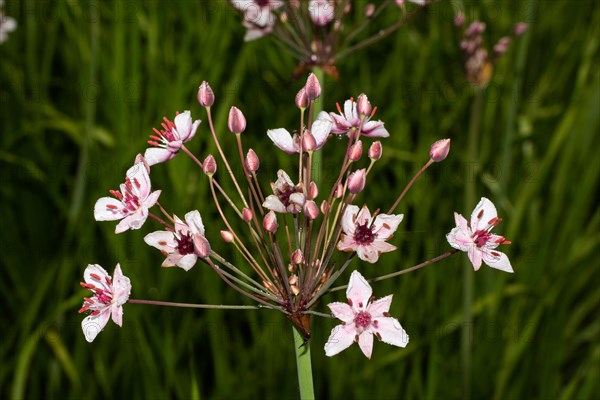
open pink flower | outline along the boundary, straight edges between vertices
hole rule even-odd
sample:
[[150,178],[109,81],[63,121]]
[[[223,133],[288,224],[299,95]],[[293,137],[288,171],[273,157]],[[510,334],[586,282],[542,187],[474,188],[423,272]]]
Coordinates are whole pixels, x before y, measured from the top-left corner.
[[120,192],[113,190],[109,191],[114,197],[105,197],[101,198],[95,203],[94,210],[94,216],[97,221],[106,221],[121,220],[115,229],[115,233],[121,233],[129,229],[138,229],[143,225],[147,218],[148,214],[148,209],[156,203],[161,191],[159,190],[151,192],[151,182],[148,174],[147,167],[142,161],[131,167],[127,172],[125,183],[120,185]]
[[187,271],[195,265],[198,257],[206,257],[210,252],[210,246],[204,235],[204,226],[199,212],[196,210],[186,213],[185,218],[186,224],[175,215],[175,232],[167,231],[156,231],[145,236],[144,241],[149,245],[158,249],[167,257],[162,264],[162,267],[168,267],[177,266]]
[[111,316],[114,323],[122,327],[123,312],[122,305],[127,302],[131,291],[131,284],[129,278],[123,275],[119,264],[116,265],[113,275],[113,280],[108,274],[100,265],[94,264],[89,264],[85,270],[84,275],[84,282],[81,282],[81,286],[92,291],[95,294],[90,298],[84,297],[84,302],[78,313],[89,311],[92,313],[82,321],[82,329],[85,337],[88,342],[92,342],[99,333],[103,330]]
[[387,242],[393,235],[403,218],[403,214],[378,214],[373,219],[366,205],[361,209],[354,205],[348,205],[342,219],[342,226],[343,232],[342,237],[337,246],[338,250],[349,252],[355,251],[360,259],[372,263],[378,262],[379,254],[392,251],[397,248]]
[[[353,130],[357,130],[361,125],[361,121],[360,116],[357,110],[357,103],[353,99],[349,99],[344,104],[344,110],[342,111],[338,105],[339,114],[333,113],[329,113],[330,118],[333,122],[333,127],[331,132],[335,134],[345,134],[349,135]],[[368,137],[389,137],[389,132],[384,127],[384,123],[381,121],[371,121],[369,116],[366,116],[362,124],[361,135]]]
[[511,244],[503,237],[489,232],[502,221],[497,216],[497,212],[495,206],[489,199],[482,197],[477,206],[472,213],[470,223],[460,214],[454,212],[455,220],[457,225],[451,232],[447,234],[447,239],[450,245],[455,248],[462,251],[467,252],[469,258],[476,272],[484,261],[489,267],[512,273],[513,269],[507,256],[503,253],[495,250],[500,244]]
[[334,356],[347,348],[354,342],[358,342],[360,348],[366,357],[370,359],[373,347],[373,335],[385,343],[404,348],[408,344],[409,338],[397,319],[390,316],[389,311],[393,295],[389,295],[378,300],[372,298],[372,288],[362,275],[358,271],[354,271],[351,275],[346,293],[348,304],[339,302],[327,304],[333,315],[343,322],[339,325],[334,327],[325,346],[326,356]]
[[263,207],[281,213],[298,213],[302,211],[306,200],[302,188],[298,185],[295,186],[285,171],[279,169],[278,174],[278,178],[276,182],[271,184],[272,189],[274,194],[267,197],[263,203]]
[[257,39],[270,33],[275,25],[277,18],[273,11],[283,5],[283,2],[279,0],[230,0],[233,7],[244,13],[244,19],[243,24],[248,30],[244,39],[245,41],[249,41]]
[[[289,154],[299,153],[300,149],[300,138],[298,134],[291,135],[285,128],[279,128],[266,131],[269,137],[277,147]],[[312,125],[310,133],[314,136],[316,145],[315,150],[319,150],[325,144],[332,129],[333,122],[326,112],[320,112],[317,119]]]
[[184,111],[183,113],[177,114],[173,122],[165,117],[162,126],[163,130],[154,129],[155,135],[150,136],[151,140],[147,142],[154,147],[148,148],[145,153],[144,156],[150,166],[167,161],[175,157],[184,143],[190,141],[194,136],[201,121],[197,120],[192,122],[190,111]]

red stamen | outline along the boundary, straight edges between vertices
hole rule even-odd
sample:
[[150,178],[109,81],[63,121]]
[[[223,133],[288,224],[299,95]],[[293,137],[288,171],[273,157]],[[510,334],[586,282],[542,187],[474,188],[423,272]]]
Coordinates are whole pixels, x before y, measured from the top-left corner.
[[101,280],[101,277],[99,275],[92,273],[91,272],[90,276],[95,279],[99,281]]
[[141,186],[138,180],[136,179],[138,178],[134,178],[134,182],[133,180],[135,186],[139,189]]
[[370,117],[371,118],[374,116],[378,108],[379,107],[375,106],[372,111]]
[[88,310],[89,309],[89,305],[84,305],[86,306],[80,307],[82,308],[78,310],[78,313],[82,313]]
[[93,316],[95,316],[99,314],[100,312],[100,310],[95,310],[90,314]]
[[482,211],[481,209],[477,216],[477,219],[481,219],[484,213],[484,212],[483,208]]
[[343,113],[340,106],[338,102],[336,102],[336,107],[339,113],[342,114],[343,114]]
[[118,207],[114,205],[110,204],[105,206],[107,207],[106,208],[113,210],[116,210]]
[[352,300],[348,298],[348,303],[351,307],[353,304]]

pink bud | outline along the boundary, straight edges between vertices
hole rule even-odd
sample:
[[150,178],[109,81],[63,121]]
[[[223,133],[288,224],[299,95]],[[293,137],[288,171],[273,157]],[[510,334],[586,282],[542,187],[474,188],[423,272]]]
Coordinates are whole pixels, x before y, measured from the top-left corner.
[[208,241],[204,236],[197,234],[196,233],[193,237],[194,250],[195,254],[201,258],[205,258],[210,255],[210,251],[211,251],[210,245]]
[[211,176],[216,172],[217,168],[217,166],[216,161],[212,155],[208,155],[204,161],[203,164],[203,170],[206,175]]
[[309,198],[312,199],[316,198],[318,195],[318,188],[315,182],[313,181],[312,180],[309,186]]
[[499,56],[503,54],[507,51],[510,44],[510,37],[505,36],[501,38],[500,38],[498,42],[495,44],[493,49],[495,54]]
[[329,0],[310,0],[308,8],[311,19],[315,25],[322,26],[326,25],[334,19],[335,13],[333,1]]
[[312,220],[316,219],[319,214],[319,210],[317,205],[316,204],[313,200],[309,200],[305,202],[304,207],[304,212],[307,218],[311,220]]
[[313,72],[309,76],[305,85],[305,89],[307,97],[309,101],[315,100],[320,96],[321,92],[321,87],[319,82],[317,78]]
[[198,94],[197,96],[199,104],[203,107],[210,107],[213,105],[215,98],[214,93],[212,89],[209,84],[205,81],[203,81],[199,88]]
[[364,10],[364,11],[365,16],[368,18],[372,17],[373,14],[375,10],[375,5],[372,3],[368,3]]
[[373,142],[369,149],[368,155],[371,160],[378,160],[381,158],[382,154],[382,145],[380,141],[375,141],[377,142]]
[[223,240],[228,243],[232,243],[234,240],[234,236],[232,232],[227,230],[221,230],[220,233]]
[[357,103],[357,110],[360,116],[368,116],[370,115],[372,111],[372,107],[369,101],[367,96],[363,93],[358,96]]
[[449,152],[450,148],[450,139],[443,139],[437,141],[431,146],[429,155],[432,160],[436,162],[443,161],[447,156]]
[[352,194],[356,194],[360,192],[364,189],[366,182],[366,169],[363,168],[354,172],[349,176],[348,181],[348,189]]
[[265,230],[269,232],[274,233],[276,232],[278,227],[277,220],[275,213],[273,211],[269,211],[265,216],[263,220],[263,226]]
[[300,292],[300,290],[297,285],[291,285],[290,288],[291,291],[294,296],[297,296]]
[[245,117],[241,111],[233,105],[230,110],[228,120],[228,127],[231,132],[237,134],[244,132],[246,128],[246,121]]
[[514,26],[513,30],[513,34],[516,36],[520,36],[524,34],[528,29],[528,24],[523,22],[519,22]]
[[461,27],[464,25],[466,18],[465,20],[465,16],[462,12],[458,11],[454,18],[454,25],[457,27]]
[[303,138],[302,143],[304,151],[314,151],[317,147],[316,143],[316,139],[314,137],[309,131],[305,131],[303,135]]
[[324,214],[328,211],[329,207],[329,203],[325,200],[323,200],[320,207],[321,212]]
[[340,198],[343,196],[344,192],[344,186],[340,183],[339,183],[334,194],[335,199],[336,198]]
[[257,155],[252,148],[247,152],[246,161],[246,166],[248,170],[248,171],[253,172],[257,171],[259,169],[260,163],[259,159]]
[[358,139],[351,147],[349,151],[349,159],[353,161],[357,161],[361,158],[362,154],[362,142]]
[[137,154],[134,163],[135,164],[143,163],[147,173],[150,174],[150,167],[146,160],[142,154]]
[[295,264],[300,264],[304,263],[304,257],[301,250],[300,249],[296,249],[292,254],[292,262]]
[[291,285],[296,285],[298,281],[298,276],[294,274],[295,275],[290,276],[289,280],[288,278],[288,283]]
[[306,92],[305,88],[304,87],[299,90],[297,94],[296,93],[295,102],[296,106],[302,110],[307,108],[309,104],[309,101]]
[[253,215],[251,210],[247,208],[243,208],[242,213],[242,217],[244,221],[248,223],[249,222],[252,220],[253,216]]

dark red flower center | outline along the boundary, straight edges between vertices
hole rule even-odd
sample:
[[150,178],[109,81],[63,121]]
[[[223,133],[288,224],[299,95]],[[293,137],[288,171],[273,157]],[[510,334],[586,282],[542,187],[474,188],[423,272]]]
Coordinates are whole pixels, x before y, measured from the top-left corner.
[[368,245],[374,242],[375,237],[376,239],[377,234],[373,232],[371,225],[370,227],[368,220],[363,224],[357,224],[354,235],[354,240],[357,244],[362,245]]
[[354,320],[354,322],[357,327],[366,328],[370,326],[371,324],[371,315],[367,312],[360,311],[356,316]]
[[186,234],[188,235],[182,235],[177,239],[178,245],[177,247],[178,249],[179,254],[184,255],[190,254],[194,253],[194,246],[192,238],[190,233]]
[[482,247],[483,246],[488,242],[489,242],[491,235],[488,230],[478,230],[472,236],[475,243],[478,247]]

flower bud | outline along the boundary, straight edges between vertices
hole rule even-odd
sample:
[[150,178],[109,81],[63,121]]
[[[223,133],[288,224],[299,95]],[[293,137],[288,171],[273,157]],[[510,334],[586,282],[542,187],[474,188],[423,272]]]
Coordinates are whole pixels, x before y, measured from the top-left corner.
[[217,166],[216,161],[212,155],[208,155],[204,161],[202,166],[203,170],[206,175],[211,176],[216,172],[217,168]]
[[361,158],[362,154],[362,142],[358,139],[351,147],[349,151],[349,159],[353,161],[357,161]]
[[356,194],[360,192],[364,189],[366,182],[366,169],[363,168],[354,172],[349,176],[348,181],[348,189],[352,194]]
[[220,233],[223,240],[228,243],[232,243],[234,240],[234,236],[232,232],[227,230],[221,230]]
[[276,232],[278,227],[276,215],[275,215],[274,211],[269,211],[265,216],[263,220],[263,226],[265,230],[269,232],[274,233]]
[[242,217],[244,221],[248,223],[252,220],[253,216],[252,212],[251,210],[247,208],[243,208],[242,213]]
[[213,105],[215,98],[214,93],[212,89],[209,84],[205,81],[203,81],[199,88],[198,94],[197,96],[199,104],[203,107],[210,107]]
[[246,167],[248,171],[253,172],[257,171],[259,169],[260,163],[259,159],[257,155],[252,148],[247,152],[246,161]]
[[335,191],[334,196],[336,198],[340,198],[343,196],[344,192],[344,186],[340,183],[339,183]]
[[142,154],[137,154],[137,156],[135,158],[134,164],[144,163],[143,164],[147,173],[150,174],[150,167],[148,163]]
[[297,285],[291,285],[290,288],[291,291],[294,296],[295,296],[299,295],[300,291],[300,290]]
[[375,5],[372,3],[370,3],[365,7],[364,12],[365,17],[369,18],[373,16],[375,9]]
[[320,26],[324,26],[333,20],[334,16],[334,3],[330,0],[310,0],[308,8],[311,19],[315,25]]
[[298,108],[302,110],[306,109],[308,107],[309,103],[305,88],[304,87],[300,89],[296,95],[295,99],[295,103]]
[[233,105],[230,110],[228,120],[228,127],[231,132],[237,134],[242,133],[246,128],[246,121],[245,117],[241,111]]
[[320,96],[321,92],[321,87],[319,82],[317,78],[313,72],[309,76],[305,85],[305,89],[307,97],[309,101],[315,100]]
[[318,195],[318,188],[315,182],[313,181],[312,180],[309,186],[309,190],[308,195],[309,193],[309,198],[312,199],[316,198]]
[[304,263],[304,257],[301,250],[300,249],[296,249],[292,254],[291,259],[292,257],[292,262],[295,264],[300,264]]
[[495,54],[498,56],[503,54],[507,51],[510,44],[510,37],[505,36],[501,38],[500,38],[498,42],[495,44],[493,49]]
[[369,149],[368,154],[368,155],[370,159],[375,161],[380,159],[382,155],[382,145],[380,141],[377,141],[372,143]]
[[295,275],[290,276],[288,280],[288,283],[291,285],[296,285],[298,281],[298,276],[294,274]]
[[329,207],[329,203],[325,200],[323,200],[320,207],[321,212],[324,214],[328,211]]
[[454,25],[457,27],[461,27],[464,25],[465,21],[465,16],[462,12],[458,11],[454,18]]
[[432,161],[438,162],[443,161],[447,156],[449,152],[450,148],[450,139],[444,139],[436,141],[431,147],[429,155]]
[[357,110],[360,116],[361,116],[365,117],[370,115],[372,111],[372,107],[369,101],[367,96],[363,93],[358,96],[357,103]]
[[319,210],[317,205],[316,204],[313,200],[309,200],[305,202],[304,207],[304,211],[305,215],[308,219],[312,220],[316,219],[319,214]]
[[193,237],[194,251],[197,256],[201,258],[205,258],[209,256],[211,250],[210,245],[208,241],[204,236],[198,234],[194,234]]
[[304,151],[311,152],[315,150],[317,146],[315,137],[308,131],[305,131],[303,135],[302,143]]
[[514,26],[513,30],[513,34],[516,36],[520,36],[524,34],[528,29],[528,24],[523,22],[519,22]]

